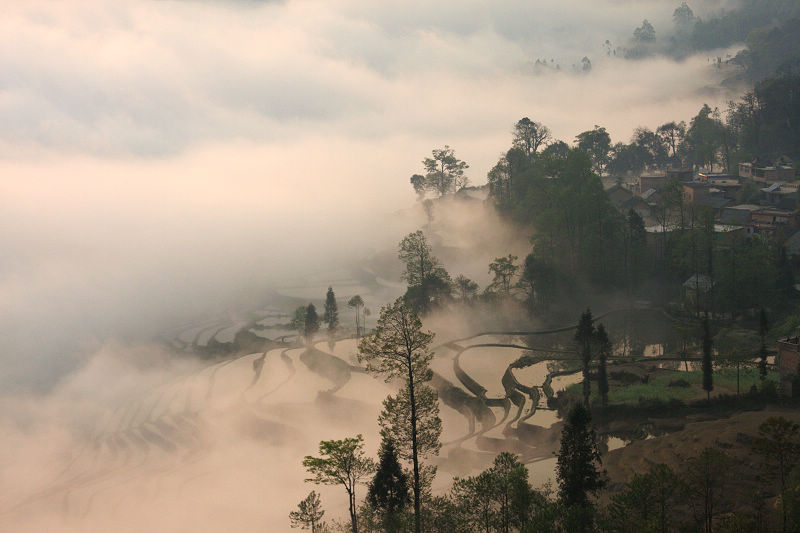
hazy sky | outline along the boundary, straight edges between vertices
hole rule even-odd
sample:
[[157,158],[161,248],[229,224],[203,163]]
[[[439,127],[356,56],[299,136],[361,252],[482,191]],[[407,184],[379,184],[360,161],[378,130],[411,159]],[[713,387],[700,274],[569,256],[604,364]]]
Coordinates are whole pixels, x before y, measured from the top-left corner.
[[[547,124],[558,138],[571,142],[576,134],[597,124],[607,126],[615,140],[627,140],[635,127],[692,117],[703,102],[722,103],[727,96],[714,90],[715,74],[704,55],[677,62],[665,59],[631,62],[604,55],[604,40],[621,46],[644,17],[653,22],[659,35],[669,33],[675,1],[390,1],[44,1],[6,2],[0,12],[0,355],[8,364],[0,388],[44,382],[71,365],[71,357],[111,337],[138,338],[155,334],[166,320],[225,310],[239,297],[303,271],[317,271],[368,246],[394,246],[380,230],[387,214],[414,202],[408,179],[431,149],[448,144],[471,165],[467,175],[478,185],[509,142],[512,124],[524,115]],[[565,72],[534,76],[530,67],[535,60],[553,58]],[[573,74],[570,67],[586,55],[595,66],[589,74]],[[697,14],[720,8],[723,1],[693,5]],[[46,367],[47,379],[36,377]]]

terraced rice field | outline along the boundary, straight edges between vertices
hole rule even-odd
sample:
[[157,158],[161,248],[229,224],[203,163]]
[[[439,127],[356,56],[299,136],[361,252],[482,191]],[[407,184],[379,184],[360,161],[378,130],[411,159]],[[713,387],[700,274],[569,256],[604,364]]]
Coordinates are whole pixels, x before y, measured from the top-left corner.
[[[203,531],[223,518],[238,531],[280,531],[288,513],[310,490],[301,463],[304,456],[316,454],[318,441],[364,434],[367,453],[375,456],[379,443],[377,420],[385,397],[396,392],[397,385],[365,373],[358,365],[356,339],[341,339],[330,345],[322,332],[312,348],[293,345],[193,365],[131,394],[125,402],[107,406],[88,432],[70,436],[70,446],[42,470],[37,489],[0,495],[0,531],[144,531],[153,523],[164,524],[164,531]],[[452,476],[471,475],[488,466],[499,451],[516,452],[528,466],[535,486],[552,479],[561,425],[554,411],[547,409],[546,395],[580,381],[580,373],[554,375],[543,353],[524,348],[522,335],[487,334],[437,345],[432,365],[443,425],[441,455],[430,460],[440,468],[435,488],[446,489]],[[185,349],[233,340],[241,330],[266,337],[278,330],[258,329],[258,325],[282,324],[287,317],[266,309],[249,321],[211,320],[171,332],[171,344]],[[328,509],[347,509],[346,497],[339,487],[316,487]],[[522,355],[535,357],[528,367],[517,363]],[[163,523],[163,515],[175,518],[175,529]],[[611,441],[608,447],[618,447],[624,443]]]

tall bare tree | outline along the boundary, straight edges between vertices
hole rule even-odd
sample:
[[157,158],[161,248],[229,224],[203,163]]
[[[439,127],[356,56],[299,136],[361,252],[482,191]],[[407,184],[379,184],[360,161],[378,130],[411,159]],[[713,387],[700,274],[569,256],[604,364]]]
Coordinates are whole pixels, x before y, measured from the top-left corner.
[[441,422],[438,415],[438,399],[435,391],[424,384],[433,377],[429,365],[434,354],[428,350],[434,336],[430,331],[423,331],[420,319],[401,298],[382,309],[373,336],[364,339],[360,344],[359,361],[364,364],[369,372],[383,376],[387,382],[400,378],[405,384],[396,396],[389,396],[384,403],[384,410],[379,419],[384,437],[391,438],[397,445],[398,456],[411,461],[413,470],[414,521],[416,533],[421,531],[421,509],[422,485],[420,460],[430,454],[438,454],[440,446]]

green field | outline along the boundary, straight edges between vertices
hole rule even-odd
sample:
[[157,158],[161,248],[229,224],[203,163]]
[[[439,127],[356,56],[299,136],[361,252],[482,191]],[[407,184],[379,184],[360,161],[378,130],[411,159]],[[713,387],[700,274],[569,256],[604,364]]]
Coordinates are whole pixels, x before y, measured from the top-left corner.
[[[675,371],[651,377],[648,383],[640,383],[628,385],[615,385],[612,381],[609,393],[609,405],[634,405],[644,401],[658,401],[667,402],[671,400],[692,401],[706,398],[706,392],[702,387],[702,372],[698,370],[686,372]],[[737,378],[735,369],[726,368],[714,371],[712,396],[724,394],[737,394]],[[746,394],[754,384],[761,389],[761,382],[757,368],[740,369],[740,394]],[[578,397],[582,396],[582,385],[578,383],[567,388],[566,393]],[[766,381],[771,381],[777,386],[779,379],[778,373],[774,371],[769,371]],[[591,402],[599,401],[597,386],[596,382],[592,382]],[[681,380],[689,383],[690,387],[669,386],[670,382]]]

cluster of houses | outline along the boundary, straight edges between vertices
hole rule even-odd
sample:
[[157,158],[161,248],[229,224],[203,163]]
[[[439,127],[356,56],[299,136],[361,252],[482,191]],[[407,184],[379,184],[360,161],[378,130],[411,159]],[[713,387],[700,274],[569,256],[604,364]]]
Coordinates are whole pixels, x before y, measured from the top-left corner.
[[[739,163],[737,174],[674,169],[640,176],[633,181],[608,183],[606,190],[613,205],[624,214],[633,209],[643,218],[648,236],[648,243],[658,255],[664,231],[671,232],[677,225],[677,219],[665,220],[661,196],[666,185],[676,180],[681,188],[685,206],[708,207],[713,213],[715,238],[723,242],[734,237],[761,238],[782,235],[788,254],[800,257],[800,180],[791,159],[784,157],[772,162],[754,161]],[[800,374],[800,337],[779,340],[776,364],[781,376],[780,393],[786,396],[792,396]],[[703,274],[696,273],[683,283],[689,304],[693,303],[711,288],[713,281]],[[746,196],[747,203],[738,202]]]
[[[800,194],[797,173],[790,159],[783,157],[769,164],[760,161],[744,162],[739,165],[738,174],[697,171],[686,169],[671,169],[661,172],[641,175],[634,181],[608,183],[607,193],[613,205],[624,214],[633,209],[644,220],[650,244],[656,248],[659,241],[656,237],[666,231],[672,231],[677,223],[675,216],[669,221],[664,220],[661,198],[665,186],[674,180],[678,182],[682,191],[685,205],[695,207],[707,207],[713,212],[715,221],[715,235],[722,241],[736,236],[759,237],[774,236],[781,232],[786,239],[787,252],[800,256],[800,218],[797,211]],[[741,196],[747,196],[747,203],[740,203]]]

